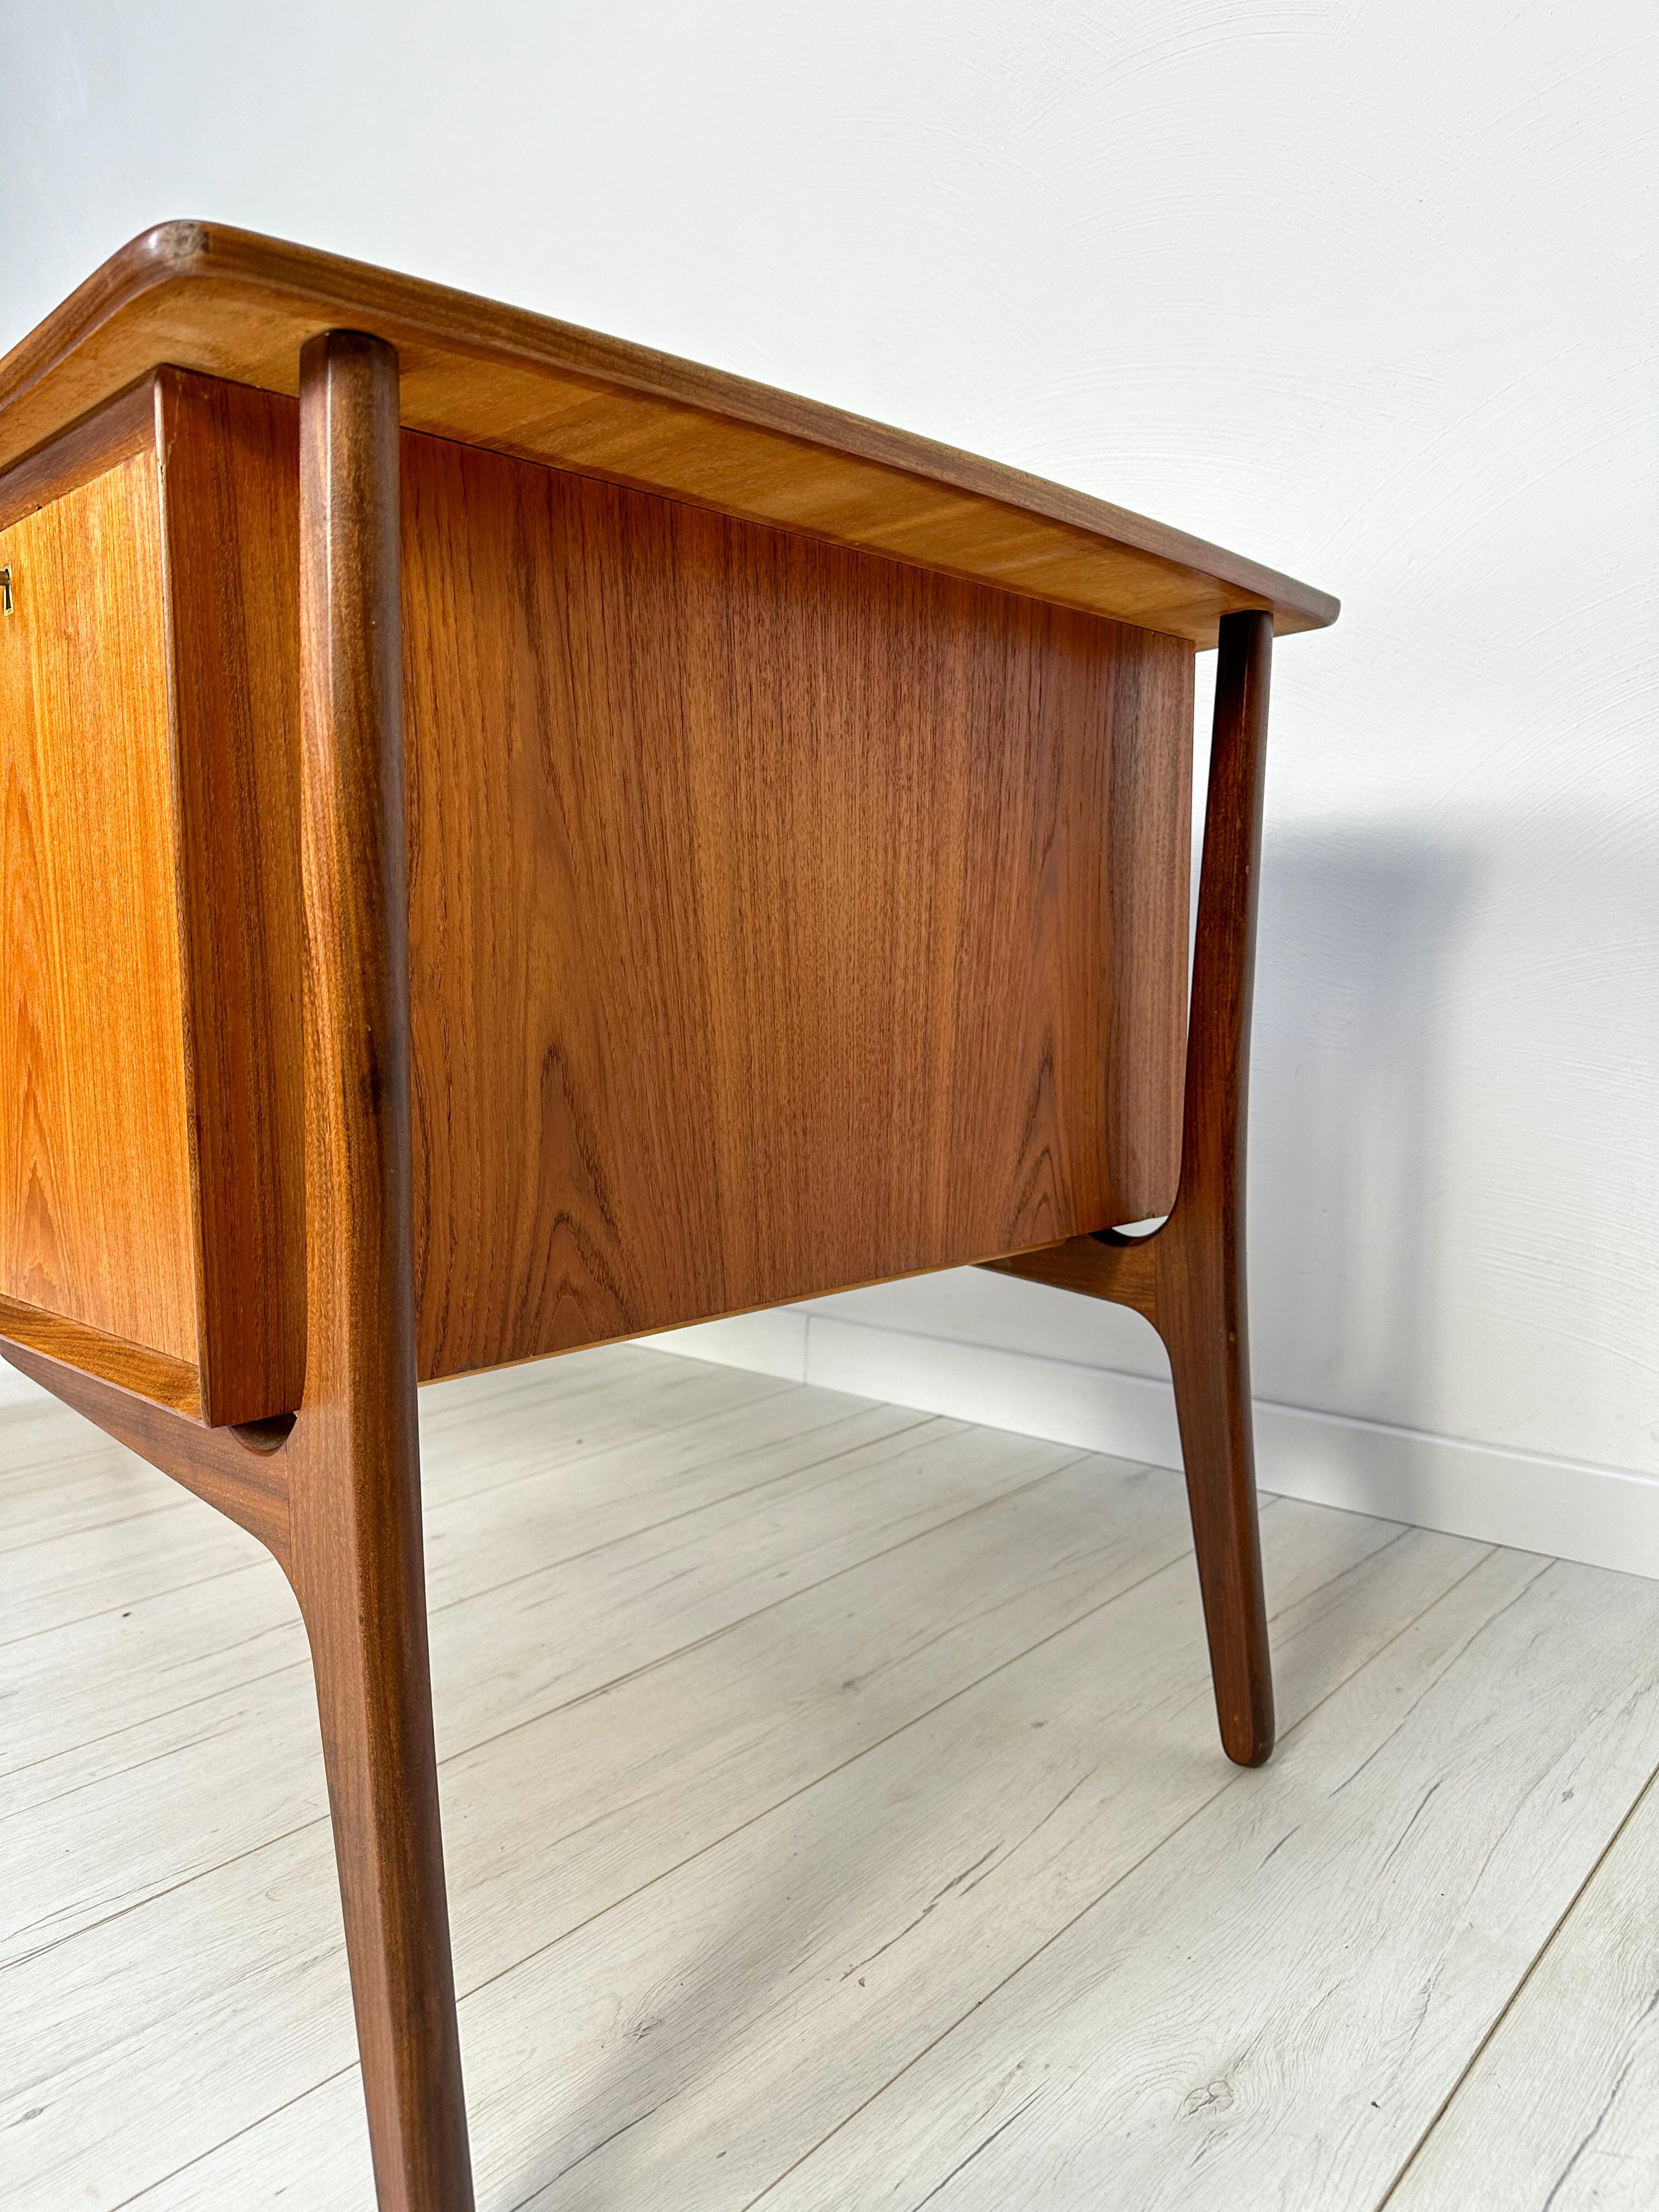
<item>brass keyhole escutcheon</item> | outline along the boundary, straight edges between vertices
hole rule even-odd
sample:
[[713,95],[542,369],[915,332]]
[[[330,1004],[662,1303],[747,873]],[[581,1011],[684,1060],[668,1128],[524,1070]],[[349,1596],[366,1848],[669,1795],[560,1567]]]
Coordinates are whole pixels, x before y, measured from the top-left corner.
[[0,567],[0,616],[9,617],[14,611],[13,573],[9,563]]

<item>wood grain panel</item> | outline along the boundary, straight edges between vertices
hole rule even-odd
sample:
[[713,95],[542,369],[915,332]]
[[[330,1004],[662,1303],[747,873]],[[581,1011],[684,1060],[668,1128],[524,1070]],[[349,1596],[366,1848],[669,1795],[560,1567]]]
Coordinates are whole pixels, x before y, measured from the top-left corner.
[[298,1405],[304,1376],[305,1220],[301,1091],[302,931],[298,855],[299,673],[296,628],[298,441],[292,403],[169,369],[156,378],[152,413],[161,472],[172,709],[175,734],[185,980],[200,1222],[203,1395],[215,1423],[247,1422]]
[[154,379],[146,378],[0,476],[0,528],[5,528],[140,451],[153,453],[155,446]]
[[1155,629],[1209,646],[1225,612],[1267,607],[1280,634],[1328,624],[1339,612],[1335,599],[1261,565],[1084,494],[816,403],[572,325],[376,268],[218,225],[172,222],[134,239],[0,362],[0,466],[10,462],[164,362],[292,394],[302,343],[331,326],[373,331],[398,349],[404,426],[597,475]]
[[141,1347],[46,1310],[0,1294],[0,1355],[24,1365],[23,1347],[190,1417],[199,1419],[203,1408],[198,1370],[195,1364]]
[[[1175,1191],[1183,1021],[1192,650],[1182,642],[676,502],[404,432],[402,521],[419,1366],[424,1378],[1036,1245],[1166,1208]],[[36,1050],[62,1098],[31,1139],[40,1069],[13,1078],[4,1296],[199,1368],[205,1418],[250,1421],[297,1404],[304,1363],[297,744],[297,477],[292,402],[169,370],[155,384],[161,499],[145,451],[15,527],[50,543],[118,483],[142,516],[122,532],[125,600],[100,607],[79,543],[52,574],[83,653],[127,656],[83,672],[113,751],[100,773],[135,779],[143,823],[109,865],[102,847],[138,799],[85,788],[88,756],[33,771],[51,799],[8,805],[8,891],[20,1004],[89,1000],[49,930],[40,856],[98,878],[82,921],[123,939],[143,1003],[93,994],[91,1040]],[[137,1109],[102,1079],[113,1035],[177,1039],[164,1084],[143,1079]],[[44,556],[19,542],[20,608],[0,643],[29,637],[27,585]],[[90,1147],[67,1121],[92,1101],[110,1125]],[[11,651],[8,679],[33,685],[35,654]]]
[[192,1172],[188,1112],[156,472],[153,453],[142,449],[0,534],[0,560],[12,566],[15,613],[0,620],[0,918],[4,934],[0,1030],[0,1294],[193,1367],[198,1346]]
[[619,489],[405,434],[403,548],[420,1370],[430,1376],[1017,1249],[1167,1208],[1175,1191],[1184,977],[1192,653],[1182,643]]

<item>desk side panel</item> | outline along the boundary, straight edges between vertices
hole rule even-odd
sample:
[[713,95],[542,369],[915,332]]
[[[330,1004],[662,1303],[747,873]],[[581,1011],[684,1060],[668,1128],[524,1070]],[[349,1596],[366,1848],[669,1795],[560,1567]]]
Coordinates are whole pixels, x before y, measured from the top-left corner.
[[1187,923],[1193,648],[1180,641],[641,494],[406,433],[402,526],[420,1372],[434,1376],[1028,1247],[1168,1208],[1176,1177]]
[[195,1218],[160,544],[160,504],[155,450],[147,437],[109,466],[10,519],[0,538],[0,563],[12,569],[12,614],[0,613],[0,1334],[54,1351],[72,1338],[80,1363],[138,1388],[153,1365],[171,1402],[188,1405],[198,1354]]
[[292,401],[167,368],[156,380],[183,916],[183,951],[197,1163],[202,1279],[202,1376],[209,1419],[216,1423],[252,1421],[298,1407],[305,1373],[305,1268],[301,996],[304,964],[299,850],[298,428]]

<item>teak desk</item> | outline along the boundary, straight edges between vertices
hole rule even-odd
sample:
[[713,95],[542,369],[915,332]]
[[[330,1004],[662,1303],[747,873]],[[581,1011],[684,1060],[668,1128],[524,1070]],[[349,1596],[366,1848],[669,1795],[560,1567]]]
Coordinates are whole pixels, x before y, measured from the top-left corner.
[[[171,223],[126,246],[0,364],[0,1340],[15,1365],[259,1537],[292,1582],[313,1649],[366,2096],[381,2206],[459,2212],[471,2202],[434,1777],[417,1470],[416,1382],[921,1270],[975,1261],[1138,1307],[1171,1356],[1223,1744],[1242,1763],[1267,1757],[1273,1729],[1254,1492],[1243,1282],[1244,1091],[1271,640],[1334,619],[1325,594],[1099,501],[799,399],[432,285],[214,226]],[[1194,655],[1220,644],[1190,1024],[1186,1018]],[[1170,1216],[1138,1242],[1112,1225]]]

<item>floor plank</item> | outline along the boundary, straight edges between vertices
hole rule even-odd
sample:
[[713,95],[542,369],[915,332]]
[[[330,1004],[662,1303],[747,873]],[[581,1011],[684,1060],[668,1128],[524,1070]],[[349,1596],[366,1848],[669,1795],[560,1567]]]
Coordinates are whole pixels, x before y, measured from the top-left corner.
[[[572,1441],[549,1423],[547,1401],[487,1404],[471,1412],[459,1450],[428,1443],[425,1480],[428,1602],[435,1611],[496,1586],[790,1473],[811,1456],[829,1457],[856,1441],[920,1429],[928,1417],[799,1388],[731,1405],[722,1395],[663,1432],[634,1415],[622,1435],[605,1423]],[[11,1778],[7,1799],[20,1808],[154,1754],[125,1732],[308,1660],[296,1608],[279,1570],[250,1543],[246,1573],[151,1596],[20,1642],[0,1667],[0,1778]],[[451,1460],[470,1466],[475,1489],[462,1484]],[[32,1772],[51,1753],[57,1765],[52,1776]],[[209,1508],[187,1498],[188,1511],[212,1521]],[[810,1451],[798,1446],[810,1436],[824,1440]]]
[[[950,2021],[993,1972],[1025,1957],[1078,1883],[1092,1896],[1103,1852],[1143,1849],[1226,1780],[1214,1729],[1192,1562],[1184,1551],[1108,1601],[780,1805],[482,1985],[471,1904],[462,1905],[463,2045],[473,2107],[482,2204],[514,2206],[562,2172],[575,2202],[737,2205]],[[1478,1547],[1279,1503],[1263,1517],[1269,1555],[1287,1603],[1285,1694],[1295,1698],[1343,1655],[1353,1664],[1480,1554]],[[259,2177],[281,2172],[319,2210],[359,2203],[361,2182],[337,2155],[361,2101],[349,2073],[157,2192],[158,2208],[273,2203]],[[562,1851],[514,1901],[521,1922],[564,1888]],[[1183,1514],[1180,1485],[1157,1474],[1134,1481],[1150,1503]],[[1300,1670],[1293,1659],[1303,1618],[1321,1657]],[[1001,1844],[1008,1863],[954,1879]],[[475,1777],[484,1803],[504,1793],[485,1769]],[[836,1661],[857,1663],[864,1624]],[[1042,1842],[1019,1850],[1014,1839],[1036,1828]],[[1344,1578],[1346,1605],[1332,1605],[1332,1583]]]
[[[101,1854],[84,1850],[77,1806],[24,1863],[17,1957],[0,1977],[0,2002],[11,2016],[49,2020],[50,2070],[32,2054],[0,2094],[0,2124],[39,2106],[26,2146],[42,2172],[122,2172],[153,2155],[169,2160],[196,2129],[230,2130],[309,2085],[351,2055],[349,2006],[340,2002],[337,1911],[309,1681],[296,1669],[221,1706],[213,1730],[196,1708],[178,1757],[137,1767],[114,1800]],[[848,1455],[842,1470],[808,1465],[758,1504],[738,1497],[711,1508],[699,1541],[678,1522],[434,1616],[434,1678],[441,1747],[502,1736],[551,1705],[571,1705],[744,1620],[776,1613],[791,1598],[958,1520],[1079,1456],[1064,1448],[930,1421]],[[131,2059],[136,2039],[171,2032],[219,2060],[190,2105],[161,2111]],[[532,1759],[528,1785],[505,1808],[524,1840],[559,1807],[544,1765]],[[254,1804],[271,1842],[237,1850]],[[934,1635],[947,1633],[963,1593],[947,1589]],[[450,1846],[466,1826],[444,1782]],[[41,1899],[57,1897],[70,1931],[42,1913]],[[1164,1513],[1162,1557],[1184,1541]],[[764,1706],[761,1675],[748,1673],[745,1695]],[[866,1406],[861,1419],[892,1418],[892,1410]],[[179,1853],[169,1880],[161,1859]]]
[[1437,2212],[1453,2206],[1481,2212],[1649,2212],[1659,2201],[1659,1785],[1650,1785],[1387,2202],[1390,2212]]
[[[54,1403],[37,1399],[0,1409],[0,1452],[21,1436],[11,1457],[14,1484],[0,1504],[0,1523],[21,1534],[15,1549],[0,1546],[0,1649],[152,1598],[173,1595],[216,1577],[264,1567],[267,1557],[254,1540]],[[548,1389],[555,1389],[560,1419],[571,1425],[577,1454],[615,1439],[672,1436],[686,1420],[804,1387],[624,1346],[615,1371],[607,1376],[592,1352],[571,1355],[554,1385],[529,1368],[446,1382],[421,1394],[424,1493],[435,1500],[492,1486],[504,1468],[549,1460]],[[485,1422],[490,1449],[477,1450],[474,1422]],[[61,1486],[70,1500],[61,1514],[54,1503]],[[42,1424],[57,1445],[42,1444]]]
[[[1261,1774],[1229,1769],[1218,1750],[1182,1485],[1168,1475],[631,1346],[425,1392],[421,1422],[446,1841],[481,2212],[672,2204],[676,2212],[1124,2205],[1437,2212],[1652,2202],[1659,1930],[1650,1903],[1659,1850],[1659,1587],[1275,1499],[1263,1504],[1282,1748]],[[368,2212],[373,2204],[308,1670],[287,1588],[254,1546],[54,1407],[0,1408],[0,1583],[33,1624],[0,1661],[0,2207]]]
[[[443,1759],[721,1628],[787,1594],[1075,1456],[1065,1448],[1018,1438],[1004,1444],[893,1408],[866,1405],[832,1425],[765,1448],[747,1468],[741,1452],[713,1471],[719,1496],[698,1511],[664,1515],[623,1537],[568,1554],[529,1510],[502,1528],[467,1597],[439,1605],[430,1617],[440,1757]],[[0,1966],[326,1813],[309,1667],[296,1621],[292,1668],[175,1709],[155,1721],[31,1767],[0,1830],[27,1820],[33,1841],[25,1872],[0,1902]],[[226,1744],[252,1731],[258,1754],[238,1761],[234,1790],[223,1788]]]
[[770,2212],[851,2203],[939,2208],[1093,2206],[1106,2170],[1126,2204],[1195,2212],[1245,2203],[1375,2207],[1659,1759],[1659,1584],[1499,1553],[1460,1583],[1286,1739],[1270,1768],[1227,1788],[760,2200]]

